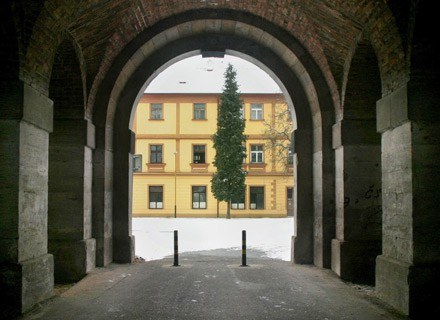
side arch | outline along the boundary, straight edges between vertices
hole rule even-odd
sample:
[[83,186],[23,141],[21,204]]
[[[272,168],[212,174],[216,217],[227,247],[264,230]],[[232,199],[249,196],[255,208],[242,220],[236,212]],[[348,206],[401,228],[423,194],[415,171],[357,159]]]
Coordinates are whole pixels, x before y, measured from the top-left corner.
[[93,139],[88,138],[88,131],[92,130],[92,125],[85,118],[85,83],[84,71],[81,65],[80,49],[69,35],[65,35],[64,39],[60,44],[54,59],[49,90],[49,96],[53,103],[53,129],[49,139],[49,170],[48,193],[48,250],[54,257],[54,278],[57,283],[76,282],[82,278],[95,267],[95,241],[92,237],[92,154],[94,146]]
[[381,96],[381,85],[379,67],[372,45],[367,39],[361,39],[356,46],[348,73],[343,110],[343,119],[334,125],[334,136],[333,145],[336,165],[335,178],[336,190],[335,194],[336,208],[336,237],[332,241],[332,270],[346,281],[374,284],[375,280],[375,259],[381,253],[382,243],[382,188],[381,165],[381,145],[380,134],[376,132],[376,102]]

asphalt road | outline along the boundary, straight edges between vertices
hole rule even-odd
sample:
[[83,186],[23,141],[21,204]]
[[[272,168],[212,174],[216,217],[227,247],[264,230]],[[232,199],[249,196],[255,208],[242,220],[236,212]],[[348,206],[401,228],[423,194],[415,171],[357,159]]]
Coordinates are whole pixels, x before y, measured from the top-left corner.
[[260,258],[260,252],[249,252],[248,263],[250,267],[241,267],[240,252],[223,250],[184,254],[180,256],[181,267],[172,267],[172,259],[135,263],[131,265],[114,265],[96,270],[74,286],[55,297],[19,319],[75,320],[114,319],[225,319],[229,320],[234,319],[357,319],[405,319],[376,299],[372,288],[344,283],[330,271],[309,266],[293,265],[285,261]]

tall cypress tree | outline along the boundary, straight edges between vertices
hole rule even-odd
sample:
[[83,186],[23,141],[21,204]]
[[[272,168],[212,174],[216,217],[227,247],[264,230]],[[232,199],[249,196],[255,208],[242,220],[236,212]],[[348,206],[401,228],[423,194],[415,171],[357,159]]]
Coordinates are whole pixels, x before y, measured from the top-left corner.
[[246,156],[246,150],[245,146],[246,138],[244,134],[245,120],[241,117],[240,110],[243,104],[238,91],[238,85],[236,81],[236,72],[230,63],[225,71],[225,82],[221,96],[218,111],[217,130],[213,137],[214,147],[216,151],[215,158],[213,163],[217,170],[211,181],[212,185],[212,192],[217,200],[227,202],[227,210],[226,217],[230,219],[230,213],[231,201],[241,199],[245,191],[245,183],[246,171],[242,169],[243,160]]

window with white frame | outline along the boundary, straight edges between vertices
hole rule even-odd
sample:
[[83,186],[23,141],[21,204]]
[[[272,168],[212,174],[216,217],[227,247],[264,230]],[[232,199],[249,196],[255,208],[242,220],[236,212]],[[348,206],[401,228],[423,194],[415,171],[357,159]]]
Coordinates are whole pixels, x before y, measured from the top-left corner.
[[207,208],[206,195],[206,186],[192,186],[192,208],[195,209],[205,209]]
[[149,186],[149,208],[152,209],[163,209],[163,187],[161,186]]
[[251,149],[250,160],[251,163],[263,163],[264,159],[263,155],[264,153],[263,148],[264,150],[263,145],[259,145],[251,145]]
[[231,205],[231,209],[236,209],[241,210],[245,209],[245,189],[242,194],[238,195],[233,199],[232,198]]
[[161,103],[152,103],[150,106],[150,119],[154,120],[158,120],[163,119],[163,104]]
[[250,119],[253,120],[263,120],[263,104],[259,103],[252,103],[251,106],[251,115]]

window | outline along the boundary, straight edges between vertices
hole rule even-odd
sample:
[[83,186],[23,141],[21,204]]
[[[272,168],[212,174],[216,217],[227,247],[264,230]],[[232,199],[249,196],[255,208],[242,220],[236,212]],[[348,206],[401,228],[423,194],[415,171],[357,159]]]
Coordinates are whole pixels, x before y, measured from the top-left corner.
[[293,188],[291,187],[287,187],[287,206],[288,214],[292,214],[293,204]]
[[264,209],[264,187],[250,187],[250,209]]
[[238,195],[236,199],[232,199],[231,204],[231,208],[234,209],[241,209],[239,210],[245,209],[245,191],[240,195]]
[[205,148],[206,150],[206,146],[204,145],[193,145],[193,163],[205,163],[206,159],[205,154],[206,156]]
[[293,198],[293,188],[289,187],[287,189],[287,199],[292,200]]
[[152,209],[162,209],[163,207],[163,187],[161,186],[150,186],[149,189],[149,208]]
[[195,209],[206,209],[206,186],[192,186],[192,208]]
[[160,103],[152,103],[150,107],[150,119],[155,120],[163,119],[163,105]]
[[133,172],[142,172],[142,155],[140,154],[135,154],[137,155],[133,155]]
[[263,163],[263,145],[251,145],[251,163]]
[[206,119],[206,104],[204,103],[195,103],[194,106],[194,119],[198,120],[205,119]]
[[162,145],[150,145],[150,163],[162,163]]
[[263,120],[263,105],[258,103],[252,103],[251,106],[251,120]]

